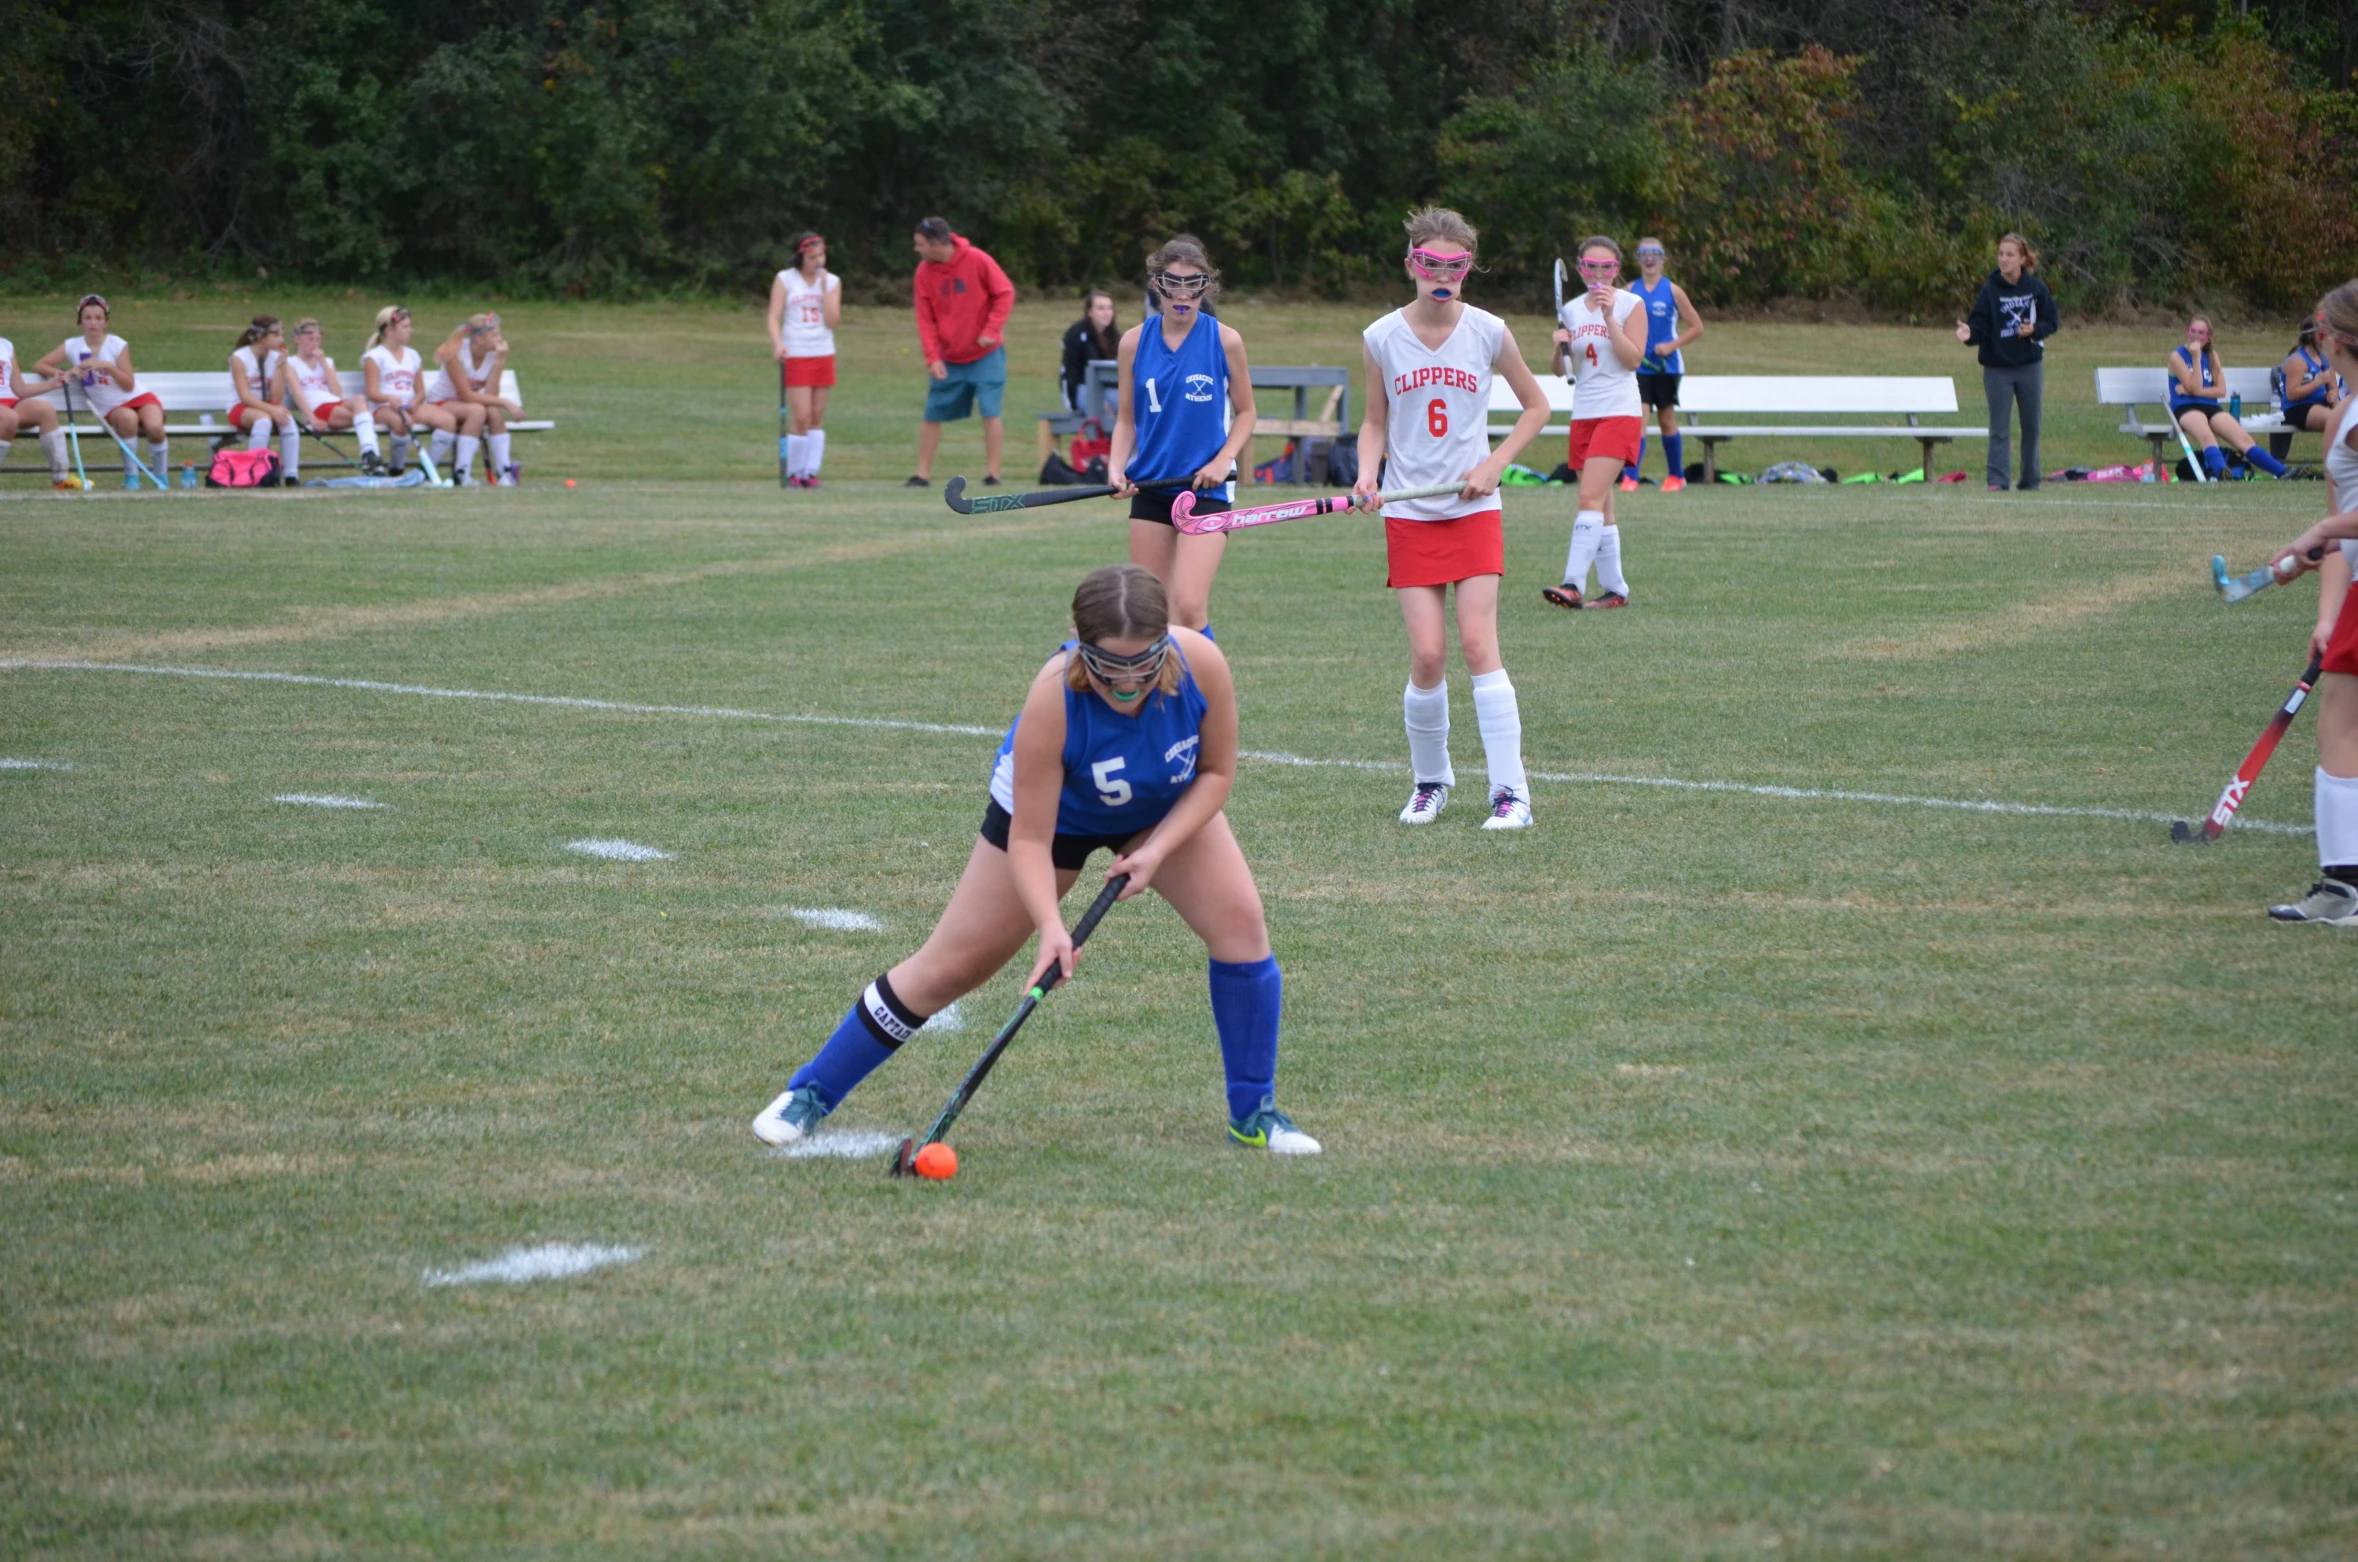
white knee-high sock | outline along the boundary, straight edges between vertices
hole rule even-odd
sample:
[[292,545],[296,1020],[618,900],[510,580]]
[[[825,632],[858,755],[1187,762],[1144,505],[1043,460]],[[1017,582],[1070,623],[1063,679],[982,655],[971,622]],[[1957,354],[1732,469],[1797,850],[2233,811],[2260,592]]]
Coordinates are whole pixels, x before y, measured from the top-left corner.
[[61,428],[40,434],[40,442],[49,464],[53,481],[65,479],[70,469],[70,460],[67,437]]
[[806,437],[807,462],[804,474],[814,478],[818,475],[823,459],[826,435],[823,429],[813,429]]
[[258,450],[267,448],[275,430],[275,426],[269,419],[258,419],[252,425],[249,432],[248,450]]
[[1572,534],[1563,583],[1585,593],[1591,565],[1599,548],[1604,527],[1602,511],[1583,510],[1578,512]]
[[1472,677],[1472,686],[1479,730],[1485,748],[1490,784],[1494,793],[1502,787],[1513,790],[1518,797],[1528,799],[1527,781],[1522,760],[1519,708],[1515,690],[1507,672],[1502,668]]
[[796,478],[806,475],[808,468],[808,457],[809,435],[788,434],[787,439],[787,469],[790,476]]
[[488,448],[495,478],[504,481],[508,476],[512,462],[510,441],[512,436],[506,433],[486,435],[485,442]]
[[1449,716],[1448,686],[1444,683],[1428,690],[1409,683],[1404,690],[1404,719],[1412,759],[1413,779],[1420,784],[1437,782],[1454,787],[1455,779],[1448,752]]
[[2335,777],[2320,766],[2316,770],[2313,808],[2320,866],[2326,868],[2358,865],[2358,777]]
[[451,432],[438,429],[432,434],[429,444],[430,457],[438,468],[447,468],[451,460],[455,436]]
[[390,465],[407,468],[414,441],[410,436],[398,435],[391,440]]
[[381,454],[376,426],[371,413],[364,405],[355,412],[353,429],[360,447],[366,453]]
[[289,425],[281,428],[280,443],[283,479],[292,479],[299,474],[301,434],[296,427]]
[[462,435],[457,438],[454,481],[472,481],[471,470],[480,442],[477,438]]
[[148,464],[151,472],[169,487],[171,480],[168,474],[170,463],[169,445],[167,440],[154,442],[147,445]]
[[1596,563],[1598,581],[1604,591],[1627,596],[1629,587],[1621,569],[1621,545],[1618,524],[1607,524],[1602,527]]

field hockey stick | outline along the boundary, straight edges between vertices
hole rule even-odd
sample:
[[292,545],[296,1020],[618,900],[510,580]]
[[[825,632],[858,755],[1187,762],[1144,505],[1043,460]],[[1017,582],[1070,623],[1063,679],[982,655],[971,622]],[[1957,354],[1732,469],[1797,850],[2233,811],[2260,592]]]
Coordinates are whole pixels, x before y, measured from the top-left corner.
[[[1172,525],[1185,535],[1211,535],[1239,529],[1340,512],[1356,507],[1359,502],[1355,496],[1321,496],[1266,506],[1198,515],[1194,513],[1195,493],[1191,488],[1175,497],[1172,506]],[[1384,492],[1374,496],[1379,504],[1456,494],[1463,489],[1462,482],[1418,487]]]
[[84,469],[78,434],[78,427],[74,419],[71,401],[70,380],[62,366],[57,377],[58,388],[63,399],[69,445],[73,456],[75,475],[85,493],[91,488]]
[[965,496],[966,480],[962,475],[950,479],[943,489],[944,502],[955,512],[964,515],[1034,508],[1108,496],[1118,492],[1112,485],[1083,485],[1012,494],[990,495],[970,499]]
[[2212,481],[2207,469],[2199,458],[2186,433],[2182,424],[2173,419],[2173,428],[2198,483],[2208,483]]
[[[1048,992],[1063,981],[1062,964],[1053,964],[1028,992],[1019,1007],[966,1076],[922,1140],[903,1138],[889,1169],[890,1175],[898,1177],[912,1174],[915,1153],[929,1144],[940,1143],[1018,1032]],[[1128,884],[1130,875],[1120,874],[1110,878],[1072,930],[1072,946],[1076,954]]]
[[789,448],[790,416],[786,365],[782,360],[779,365],[780,377],[779,427],[779,474],[782,488],[790,486],[789,461]]
[[1561,314],[1564,304],[1568,274],[1566,265],[1562,258],[1558,256],[1553,263],[1553,289],[1555,310],[1560,324]]
[[[2300,570],[2284,571],[2283,567],[2293,562],[2293,555],[2287,554],[2258,569],[2241,576],[2229,577],[2224,556],[2214,556],[2212,563],[2213,582],[2224,602],[2231,604],[2242,601],[2266,587],[2296,578]],[[2321,547],[2309,551],[2308,558],[2313,565],[2321,560],[2325,549]]]
[[2313,658],[2296,686],[2265,729],[2219,797],[2208,817],[2198,827],[2185,820],[2172,821],[2171,834],[2173,842],[2207,844],[2216,840],[2224,832],[2308,696],[2321,671],[2321,660]]
[[[131,446],[115,429],[109,420],[100,415],[99,423],[120,450],[127,464],[126,471],[148,479],[160,490],[169,492],[169,484],[146,466]],[[70,418],[70,390],[67,391],[68,410]],[[97,416],[95,406],[91,410]]]

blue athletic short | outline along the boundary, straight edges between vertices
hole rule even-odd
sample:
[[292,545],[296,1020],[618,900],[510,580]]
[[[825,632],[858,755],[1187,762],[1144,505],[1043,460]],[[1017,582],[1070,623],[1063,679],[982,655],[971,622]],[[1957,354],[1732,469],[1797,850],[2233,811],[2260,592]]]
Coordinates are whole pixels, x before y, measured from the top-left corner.
[[1003,346],[969,363],[947,363],[947,377],[930,383],[922,421],[938,423],[961,420],[976,410],[986,419],[1000,417],[1006,378],[1006,354]]

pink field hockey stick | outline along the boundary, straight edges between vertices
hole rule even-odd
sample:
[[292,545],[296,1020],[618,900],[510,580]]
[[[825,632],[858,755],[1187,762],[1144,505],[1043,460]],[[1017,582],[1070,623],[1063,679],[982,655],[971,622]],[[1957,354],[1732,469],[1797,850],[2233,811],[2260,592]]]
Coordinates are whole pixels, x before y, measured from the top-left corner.
[[[1353,496],[1323,496],[1246,509],[1199,515],[1194,514],[1195,490],[1186,490],[1175,496],[1172,505],[1172,525],[1186,535],[1206,535],[1347,511],[1356,505]],[[1462,490],[1462,482],[1387,491],[1375,496],[1380,504],[1455,494]]]

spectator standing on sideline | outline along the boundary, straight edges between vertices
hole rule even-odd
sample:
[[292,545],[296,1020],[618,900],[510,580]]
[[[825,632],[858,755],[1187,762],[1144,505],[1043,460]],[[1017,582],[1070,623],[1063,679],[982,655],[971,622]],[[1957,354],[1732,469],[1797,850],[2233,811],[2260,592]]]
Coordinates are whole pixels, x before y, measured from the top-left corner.
[[2005,491],[2009,485],[2012,407],[2019,404],[2023,443],[2018,486],[2027,492],[2040,486],[2039,437],[2043,381],[2044,341],[2060,327],[2057,308],[2049,288],[2037,277],[2038,257],[2022,234],[2008,233],[1997,244],[1997,267],[1986,279],[1966,319],[1957,323],[1957,341],[1978,347],[1988,408],[1989,440],[1986,474],[1991,491]]
[[920,259],[913,284],[917,329],[932,381],[921,422],[916,472],[903,486],[927,488],[944,424],[978,411],[983,425],[986,466],[985,485],[999,484],[1005,434],[1001,411],[1006,375],[1003,333],[1014,303],[1014,287],[994,259],[951,230],[945,218],[927,216],[914,231],[914,248]]
[[1092,361],[1116,361],[1121,333],[1117,323],[1115,301],[1110,293],[1098,288],[1087,295],[1083,317],[1069,327],[1062,340],[1060,383],[1065,410],[1096,416],[1100,409],[1085,406],[1088,364]]

